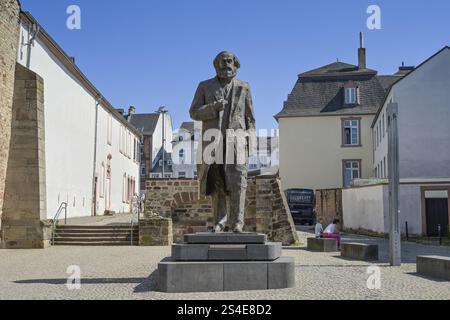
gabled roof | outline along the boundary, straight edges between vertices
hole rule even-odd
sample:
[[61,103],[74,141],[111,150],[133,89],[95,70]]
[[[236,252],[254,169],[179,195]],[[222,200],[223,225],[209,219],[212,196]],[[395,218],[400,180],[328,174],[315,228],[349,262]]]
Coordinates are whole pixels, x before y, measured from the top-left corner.
[[194,131],[194,122],[183,122],[181,126],[180,125],[180,129],[183,129],[189,132],[193,133]]
[[418,66],[411,71],[407,73],[402,77],[400,77],[395,81],[392,83],[384,98],[377,111],[376,115],[373,120],[371,127],[373,128],[377,121],[382,109],[385,104],[387,99],[391,92],[395,84],[405,79],[422,67],[425,64],[441,53],[446,50],[450,50],[450,46],[445,46],[440,50],[430,57],[424,61]]
[[156,128],[159,118],[160,114],[156,113],[151,113],[147,114],[135,114],[129,115],[128,120],[134,127],[145,135],[153,135],[154,132]]
[[316,77],[337,76],[358,75],[371,74],[376,75],[377,71],[369,69],[360,69],[358,66],[342,62],[336,62],[299,74],[299,76],[304,78],[309,77]]
[[[287,117],[320,116],[333,115],[354,115],[375,114],[384,100],[388,89],[397,81],[404,76],[404,74],[381,76],[377,75],[377,71],[342,62],[335,62],[330,64],[299,74],[298,79],[292,91],[280,112],[274,116],[277,119]],[[357,105],[347,106],[344,102],[345,97],[344,92],[344,86],[351,81],[359,90],[359,102]]]
[[156,156],[152,164],[152,168],[151,172],[154,173],[161,173],[162,171],[162,166],[159,166],[159,160],[162,160],[162,155],[164,151],[164,170],[167,174],[172,172],[172,165],[168,165],[167,162],[172,160],[171,159],[171,153],[169,153],[162,147],[161,147]]

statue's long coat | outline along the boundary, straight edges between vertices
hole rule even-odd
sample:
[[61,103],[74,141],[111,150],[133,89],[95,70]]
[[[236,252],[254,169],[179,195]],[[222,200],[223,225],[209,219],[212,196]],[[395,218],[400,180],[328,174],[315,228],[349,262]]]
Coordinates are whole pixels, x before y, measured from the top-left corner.
[[[195,94],[190,111],[190,115],[193,120],[202,121],[202,138],[207,130],[211,129],[215,129],[224,131],[224,125],[228,129],[232,129],[237,130],[241,129],[248,132],[252,132],[255,137],[250,139],[256,139],[255,132],[255,120],[252,102],[252,98],[249,84],[234,78],[228,104],[229,112],[224,111],[218,112],[207,105],[225,98],[218,79],[216,77],[200,83]],[[202,156],[203,151],[211,142],[202,140],[202,148],[198,149],[197,161],[198,169],[198,178],[200,182],[200,195],[207,195],[207,182],[210,165],[198,159]],[[249,148],[247,143],[245,152],[246,162],[248,162]],[[245,174],[247,170],[246,165],[237,165]],[[224,120],[224,115],[229,116],[228,126]]]

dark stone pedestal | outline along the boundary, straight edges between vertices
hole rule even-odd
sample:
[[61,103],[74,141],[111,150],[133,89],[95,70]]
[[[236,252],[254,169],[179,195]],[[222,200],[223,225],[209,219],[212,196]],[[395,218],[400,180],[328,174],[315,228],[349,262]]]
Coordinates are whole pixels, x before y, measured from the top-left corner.
[[293,257],[281,257],[281,243],[268,243],[266,235],[251,233],[236,234],[230,233],[199,233],[190,235],[185,235],[183,243],[172,245],[172,256],[164,259],[158,264],[159,288],[161,292],[204,292],[250,290],[278,289],[291,287],[295,286],[295,265]]

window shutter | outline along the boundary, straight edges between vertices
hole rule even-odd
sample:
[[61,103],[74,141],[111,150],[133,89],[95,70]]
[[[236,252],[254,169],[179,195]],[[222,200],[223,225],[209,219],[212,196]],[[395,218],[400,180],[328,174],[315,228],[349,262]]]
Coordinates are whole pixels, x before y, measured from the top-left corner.
[[361,104],[360,99],[360,87],[358,87],[360,86],[356,87],[356,101],[359,106]]

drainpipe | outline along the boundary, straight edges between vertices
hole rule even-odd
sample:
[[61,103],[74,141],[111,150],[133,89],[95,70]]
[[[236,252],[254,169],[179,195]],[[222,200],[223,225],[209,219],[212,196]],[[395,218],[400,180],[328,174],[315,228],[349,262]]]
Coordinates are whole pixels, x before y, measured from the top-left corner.
[[27,57],[26,66],[29,70],[30,69],[31,59],[31,51],[33,43],[37,36],[40,31],[40,26],[37,24],[33,23],[31,27],[28,30],[28,36],[30,37],[31,30],[35,30],[34,31],[32,35],[29,39],[28,43],[27,43],[23,45],[28,47],[27,52]]
[[96,213],[96,193],[95,182],[96,170],[97,148],[98,124],[98,109],[103,99],[104,98],[100,95],[96,100],[95,105],[95,118],[94,139],[94,147],[93,168],[92,189],[92,203],[91,214],[93,217]]

